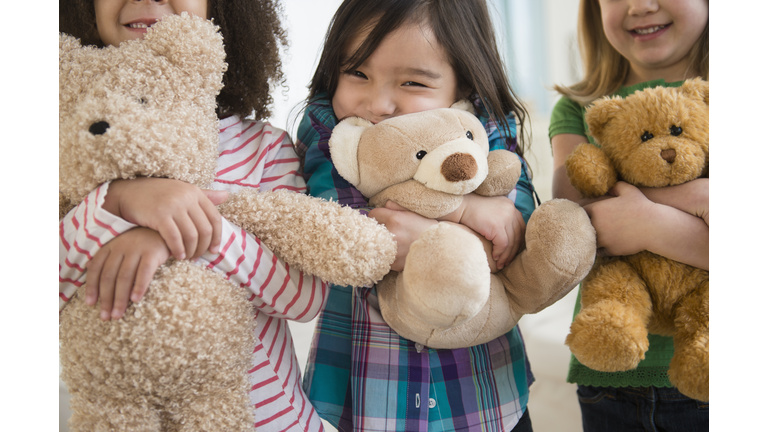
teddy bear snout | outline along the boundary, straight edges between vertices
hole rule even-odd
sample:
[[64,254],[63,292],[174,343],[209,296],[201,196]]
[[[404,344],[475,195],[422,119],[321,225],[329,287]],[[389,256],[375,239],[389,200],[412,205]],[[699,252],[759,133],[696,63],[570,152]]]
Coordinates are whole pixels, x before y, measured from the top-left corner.
[[675,161],[676,155],[676,151],[673,149],[664,149],[666,150],[662,150],[660,154],[662,158],[666,161],[671,164]]
[[108,130],[110,126],[108,122],[101,120],[91,124],[89,128],[89,132],[94,135],[103,135]]
[[475,177],[478,171],[478,167],[477,163],[472,155],[465,153],[457,153],[447,157],[441,166],[441,172],[445,179],[451,182],[457,182],[469,180]]

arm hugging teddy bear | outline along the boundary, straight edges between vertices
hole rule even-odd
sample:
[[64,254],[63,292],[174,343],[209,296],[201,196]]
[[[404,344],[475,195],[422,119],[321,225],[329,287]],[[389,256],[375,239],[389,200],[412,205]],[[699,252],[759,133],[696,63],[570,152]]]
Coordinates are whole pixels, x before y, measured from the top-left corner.
[[[675,351],[668,370],[670,380],[684,395],[707,402],[709,378],[708,350],[709,346],[708,271],[679,263],[647,251],[630,256],[599,258],[582,285],[581,310],[574,319],[566,343],[580,363],[598,371],[613,372],[634,369],[643,358],[648,347],[648,332],[673,337]],[[587,109],[586,119],[590,132],[600,147],[585,143],[578,146],[566,161],[566,170],[572,184],[585,197],[603,196],[619,179],[639,187],[662,187],[680,184],[708,175],[708,83],[699,79],[686,81],[680,88],[656,87],[637,92],[623,99],[618,97],[600,99]]]
[[[433,348],[454,348],[471,346],[487,342],[511,330],[524,314],[538,312],[563,297],[587,274],[595,258],[595,233],[584,210],[568,200],[552,200],[535,210],[527,225],[524,250],[505,268],[492,275],[483,245],[476,237],[455,225],[440,223],[423,233],[411,246],[403,272],[391,272],[376,286],[383,318],[402,337]],[[489,151],[488,139],[483,126],[470,110],[471,104],[461,102],[451,108],[427,111],[388,119],[375,125],[361,118],[344,119],[334,128],[329,144],[333,162],[340,175],[361,191],[373,206],[383,206],[390,200],[425,217],[436,218],[450,213],[460,205],[465,194],[474,193],[486,196],[506,195],[512,191],[520,175],[521,163],[517,155],[505,150]]]
[[[68,302],[61,312],[59,333],[62,377],[71,392],[71,430],[253,430],[254,420],[248,375],[254,350],[254,310],[246,295],[257,295],[230,281],[230,277],[197,263],[170,260],[158,270],[143,300],[130,306],[121,320],[101,322],[98,309],[84,304],[84,265],[67,262],[60,274],[60,296]],[[83,202],[84,213],[66,212],[104,182],[141,176],[168,177],[207,187],[213,183],[219,140],[216,100],[226,66],[222,39],[213,23],[184,14],[167,17],[151,27],[144,39],[125,42],[118,47],[94,48],[66,35],[60,35],[60,218],[96,218],[88,201]],[[262,193],[244,188],[219,208],[223,216],[252,234],[289,265],[336,284],[361,285],[374,283],[388,272],[397,248],[388,231],[354,210],[294,192],[283,191]],[[68,243],[62,231],[62,251],[79,248],[77,241],[101,241],[87,234]],[[74,279],[67,278],[67,271],[80,272]],[[84,219],[72,220],[78,226]]]

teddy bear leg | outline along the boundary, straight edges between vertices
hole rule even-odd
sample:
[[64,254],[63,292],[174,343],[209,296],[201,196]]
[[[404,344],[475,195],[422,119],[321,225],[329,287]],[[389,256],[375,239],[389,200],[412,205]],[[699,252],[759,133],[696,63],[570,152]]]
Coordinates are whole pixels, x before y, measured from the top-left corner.
[[651,299],[645,284],[629,265],[619,260],[612,260],[602,265],[598,264],[582,283],[581,302],[581,309],[572,322],[570,334],[566,337],[566,343],[576,358],[587,367],[600,371],[610,372],[633,370],[644,357],[648,348],[647,327],[652,311]]
[[102,395],[92,394],[88,395],[78,392],[71,394],[70,405],[73,414],[68,421],[69,431],[76,432],[156,432],[161,430],[161,423],[159,413],[148,406],[128,398],[115,399]]
[[485,250],[479,239],[460,226],[448,223],[439,223],[422,233],[418,239],[411,245],[402,274],[402,287],[398,287],[397,297],[403,308],[408,309],[411,316],[417,317],[427,325],[434,328],[445,328],[460,325],[475,316],[485,305],[489,297],[490,271]]
[[171,420],[174,424],[174,430],[181,432],[196,432],[200,431],[221,432],[254,432],[254,423],[253,412],[248,395],[242,387],[236,384],[231,391],[219,389],[206,393],[191,395],[184,398],[179,409],[171,415]]
[[576,203],[562,199],[556,199],[544,203],[534,211],[527,225],[525,237],[526,247],[510,264],[497,274],[502,278],[509,292],[510,300],[513,306],[519,313],[536,313],[551,305],[571,291],[589,272],[594,262],[596,250],[596,237],[595,232],[585,211]]
[[676,313],[674,343],[675,352],[670,363],[669,374],[670,380],[678,389],[682,393],[691,398],[702,401],[708,401],[709,389],[709,310],[708,306],[709,284],[708,280],[702,283],[697,289],[681,301]]

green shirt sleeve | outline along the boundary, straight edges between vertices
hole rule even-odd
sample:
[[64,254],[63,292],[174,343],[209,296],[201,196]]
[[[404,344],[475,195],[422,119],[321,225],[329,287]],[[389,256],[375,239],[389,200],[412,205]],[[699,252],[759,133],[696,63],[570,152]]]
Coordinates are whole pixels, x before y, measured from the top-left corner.
[[584,120],[584,108],[576,102],[566,97],[561,97],[553,109],[551,116],[549,128],[549,137],[551,141],[553,136],[561,134],[574,134],[587,136],[587,129]]

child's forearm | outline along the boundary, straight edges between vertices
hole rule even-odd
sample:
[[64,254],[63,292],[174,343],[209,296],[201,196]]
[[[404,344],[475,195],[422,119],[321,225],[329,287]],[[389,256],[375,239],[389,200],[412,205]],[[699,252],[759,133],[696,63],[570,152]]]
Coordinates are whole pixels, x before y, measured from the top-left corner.
[[216,254],[207,253],[200,257],[198,261],[218,272],[232,282],[251,291],[250,300],[262,312],[274,317],[307,322],[311,320],[319,313],[323,306],[328,293],[327,285],[319,279],[291,267],[278,257],[255,237],[222,217],[222,244],[220,253]]
[[135,226],[103,209],[104,198],[111,184],[105,183],[92,192],[76,207],[63,218],[59,225],[59,274],[60,296],[59,309],[61,310],[81,285],[85,283],[85,267],[88,262],[107,242]]
[[708,208],[709,204],[708,195],[709,190],[708,185],[709,178],[702,178],[679,185],[662,188],[640,188],[644,195],[651,201],[673,207],[692,215],[703,219],[708,226]]
[[652,232],[648,232],[648,246],[646,250],[701,269],[708,270],[709,260],[709,228],[707,223],[701,218],[666,205],[656,204],[657,216],[652,224],[655,228]]

